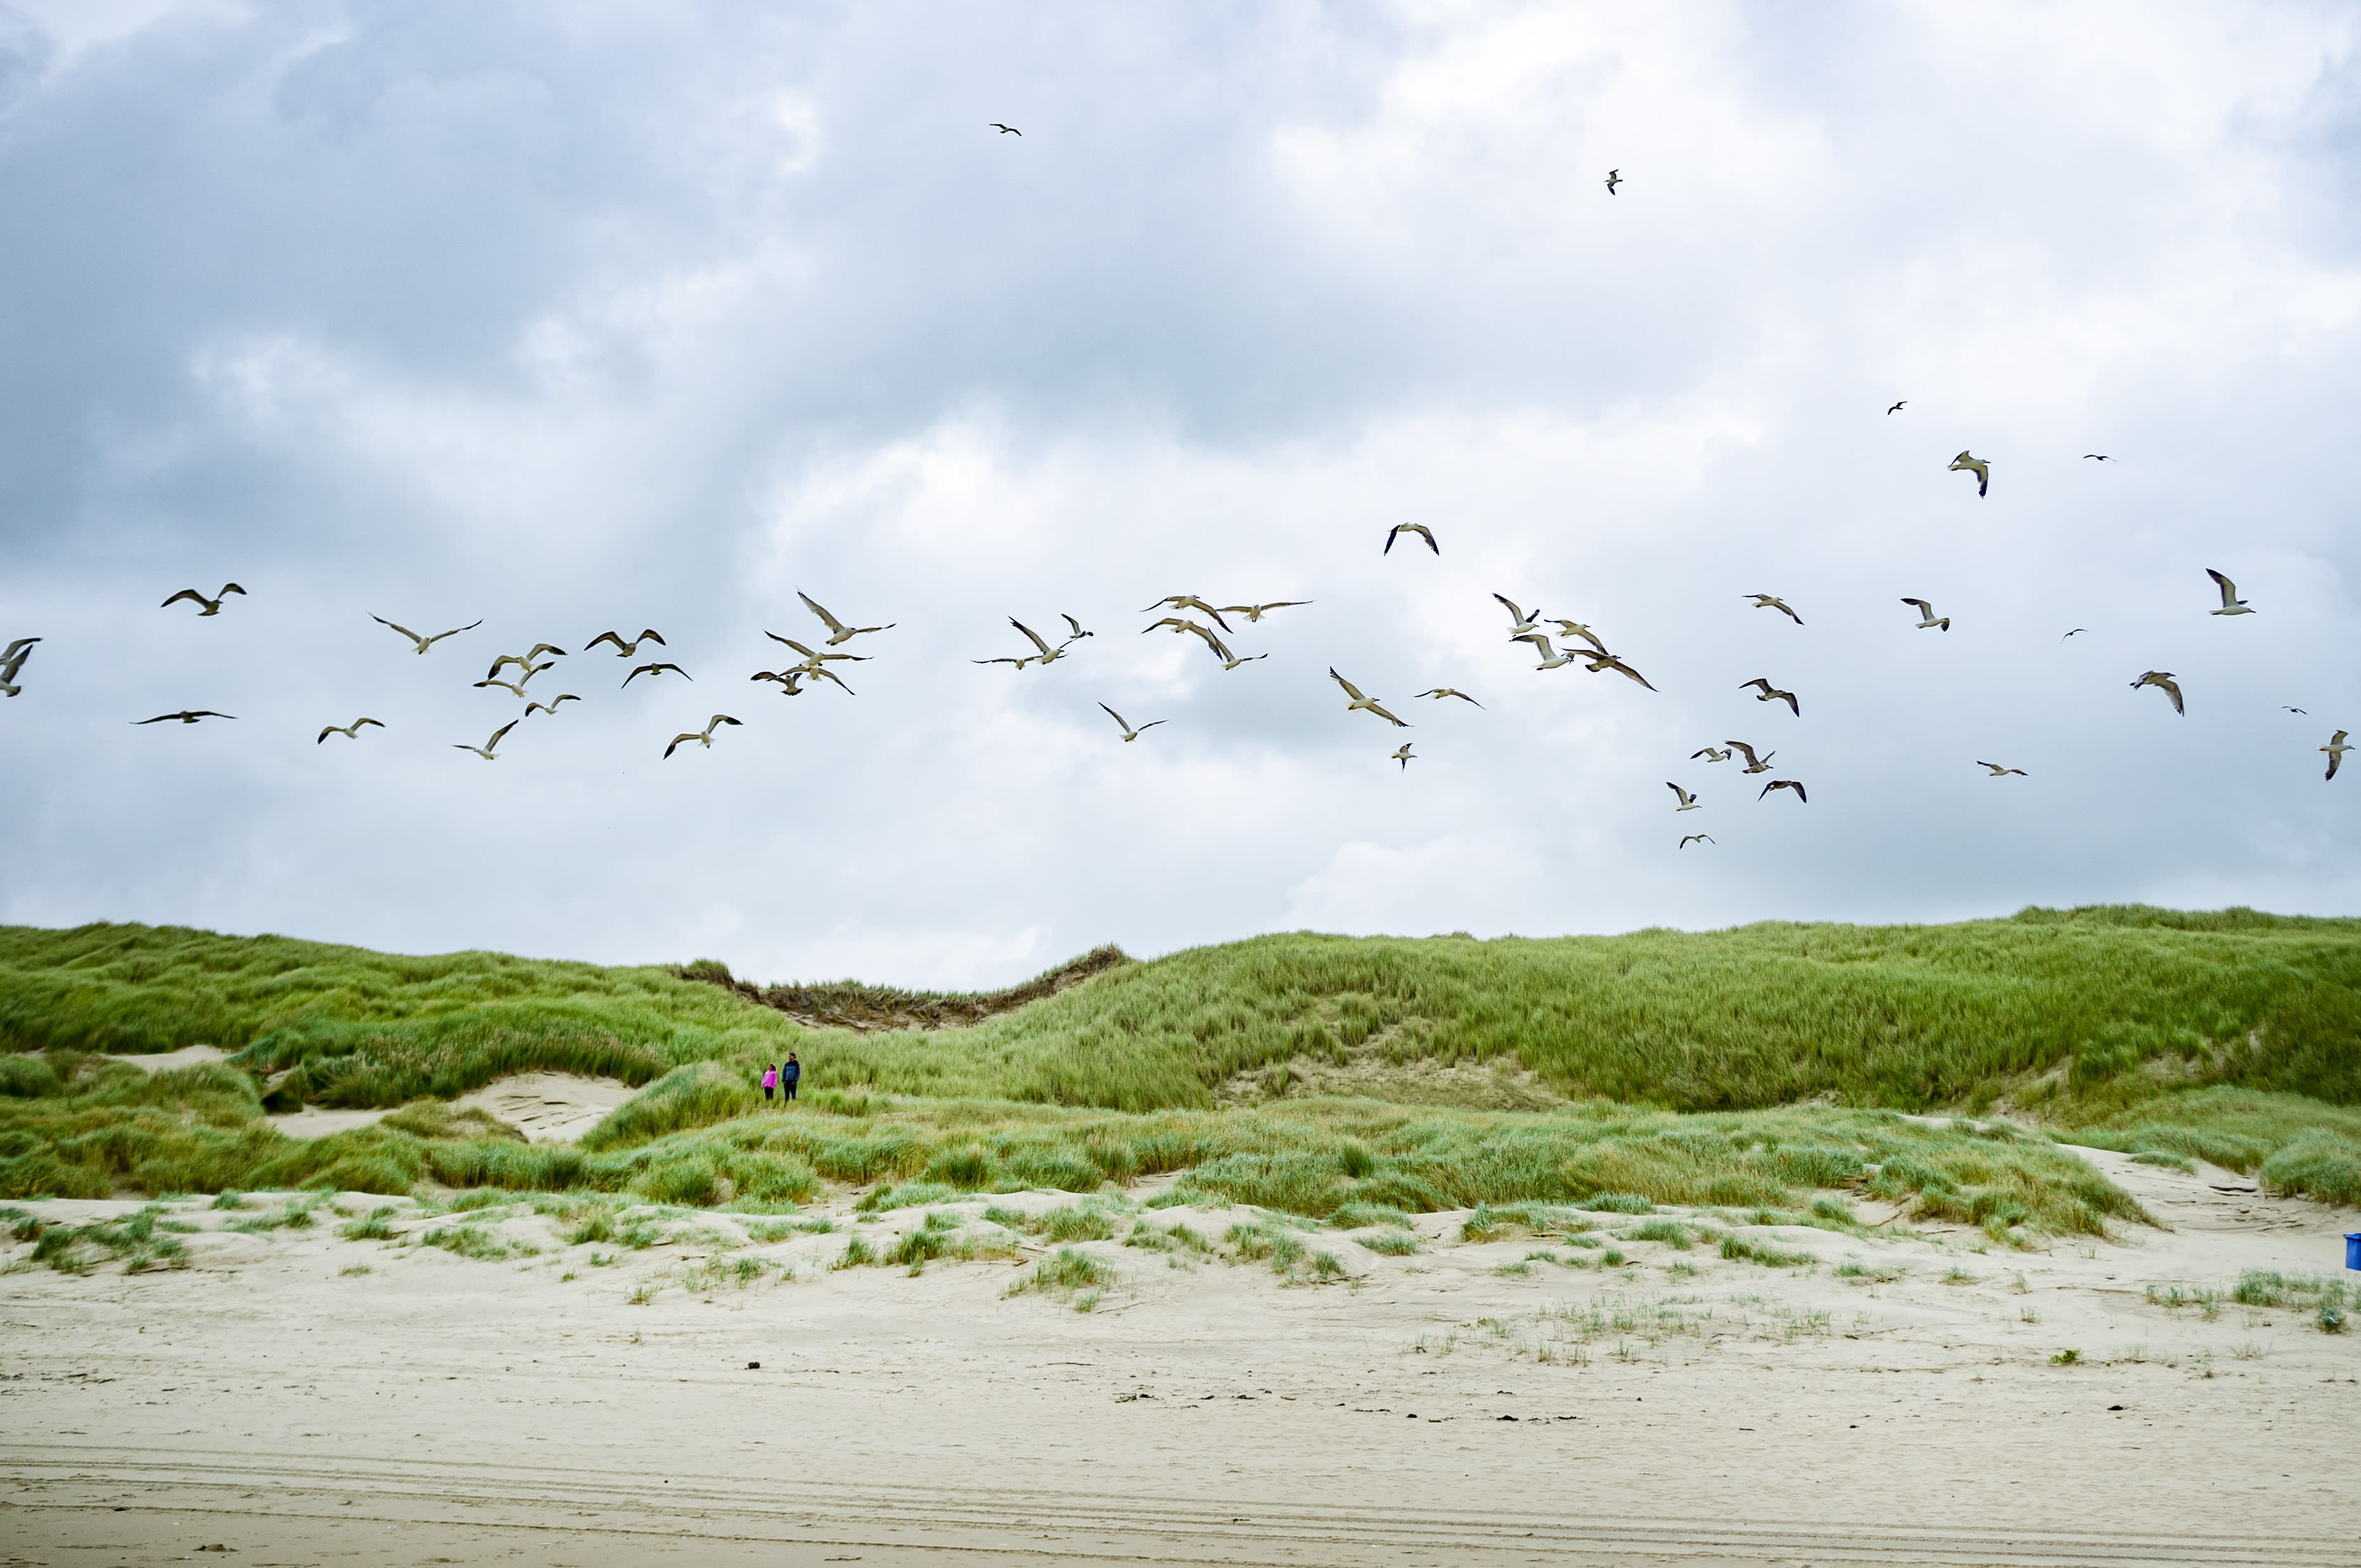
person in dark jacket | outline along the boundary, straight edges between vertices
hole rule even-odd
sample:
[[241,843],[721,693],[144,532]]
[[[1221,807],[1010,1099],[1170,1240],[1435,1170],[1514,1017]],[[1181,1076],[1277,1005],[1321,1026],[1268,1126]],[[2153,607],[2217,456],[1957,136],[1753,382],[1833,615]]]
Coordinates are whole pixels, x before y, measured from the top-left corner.
[[787,1102],[795,1102],[797,1097],[797,1087],[800,1076],[800,1066],[796,1055],[791,1052],[780,1069],[780,1083],[784,1100]]

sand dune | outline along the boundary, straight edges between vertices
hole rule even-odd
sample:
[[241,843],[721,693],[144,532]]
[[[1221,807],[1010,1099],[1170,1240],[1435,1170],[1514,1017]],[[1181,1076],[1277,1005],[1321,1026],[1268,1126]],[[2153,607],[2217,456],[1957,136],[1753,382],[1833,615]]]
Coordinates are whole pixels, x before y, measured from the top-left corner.
[[[1463,1244],[1455,1213],[1419,1218],[1420,1252],[1389,1257],[1334,1231],[1302,1233],[1345,1276],[1332,1284],[1282,1283],[1266,1264],[1082,1242],[1117,1278],[1087,1313],[1064,1296],[1005,1293],[1057,1249],[1043,1238],[982,1221],[987,1205],[1038,1218],[1077,1201],[1046,1192],[936,1205],[1016,1255],[924,1268],[830,1268],[855,1231],[883,1250],[926,1214],[813,1209],[828,1234],[718,1212],[632,1209],[639,1238],[569,1245],[567,1223],[522,1202],[470,1216],[349,1195],[343,1209],[386,1208],[393,1241],[339,1240],[325,1209],[309,1229],[231,1230],[275,1213],[176,1204],[195,1261],[183,1272],[73,1277],[22,1266],[0,1280],[9,1357],[0,1496],[17,1562],[152,1561],[220,1542],[252,1561],[609,1563],[2347,1563],[2361,1516],[2350,1463],[2361,1334],[2323,1334],[2308,1311],[2196,1300],[2250,1269],[2333,1274],[2356,1214],[2267,1197],[2227,1172],[2184,1174],[2093,1153],[2170,1227],[2015,1253],[1959,1228],[1871,1237],[1669,1211],[1659,1216],[1814,1256],[1816,1267],[1777,1268],[1625,1236],[1642,1219],[1594,1215],[1627,1265],[1571,1266],[1585,1249],[1519,1236]],[[1217,1238],[1247,1210],[1123,1212]],[[65,1220],[126,1212],[127,1203],[29,1204]],[[466,1226],[487,1254],[458,1256],[423,1238]]]

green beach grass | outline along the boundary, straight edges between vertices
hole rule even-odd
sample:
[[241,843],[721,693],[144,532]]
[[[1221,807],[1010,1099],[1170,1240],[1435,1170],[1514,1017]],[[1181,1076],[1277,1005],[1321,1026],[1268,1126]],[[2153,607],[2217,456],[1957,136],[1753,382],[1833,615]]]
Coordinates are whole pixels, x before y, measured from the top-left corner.
[[[420,1185],[630,1192],[662,1202],[786,1209],[834,1184],[923,1181],[949,1190],[1091,1190],[1149,1174],[1187,1172],[1180,1190],[1322,1218],[1355,1207],[1406,1211],[1627,1193],[1664,1202],[1795,1207],[1820,1190],[1853,1189],[1993,1230],[2090,1234],[2137,1209],[2081,1160],[2003,1125],[1929,1124],[1897,1113],[2008,1112],[2015,1122],[2129,1152],[2216,1160],[2291,1191],[2361,1202],[2361,921],[2098,908],[1920,927],[1784,925],[1542,940],[1268,936],[1138,963],[1096,953],[1088,979],[990,998],[936,998],[847,987],[906,1010],[983,1020],[943,1029],[816,1029],[755,1000],[718,964],[617,969],[472,952],[413,959],[324,944],[127,925],[0,933],[0,1198],[316,1186],[394,1193]],[[577,1146],[535,1146],[446,1102],[508,1074],[539,1069],[614,1077],[642,1090]],[[274,1131],[264,1113],[304,1104],[402,1108],[376,1125],[301,1144]],[[792,1113],[764,1112],[752,1072],[793,1049],[805,1062],[806,1100]],[[152,1075],[113,1058],[200,1044],[234,1052],[229,1063]]]

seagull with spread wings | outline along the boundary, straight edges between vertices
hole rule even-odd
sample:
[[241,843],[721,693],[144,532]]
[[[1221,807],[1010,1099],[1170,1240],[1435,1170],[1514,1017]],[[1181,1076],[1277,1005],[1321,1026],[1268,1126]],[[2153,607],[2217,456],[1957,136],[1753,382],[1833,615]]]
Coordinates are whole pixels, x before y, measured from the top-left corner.
[[1725,743],[1737,752],[1745,756],[1747,765],[1741,770],[1743,773],[1753,774],[1769,771],[1772,758],[1775,756],[1775,751],[1764,751],[1758,756],[1755,749],[1748,743],[1741,740],[1730,740]]
[[802,656],[806,663],[818,663],[829,662],[868,662],[874,657],[817,651],[796,641],[765,630],[765,636],[788,647]]
[[1345,692],[1349,699],[1347,711],[1367,711],[1399,727],[1410,727],[1407,723],[1387,710],[1378,699],[1367,696],[1356,686],[1335,671],[1332,665],[1328,672],[1331,677]]
[[236,583],[225,583],[216,595],[210,598],[192,588],[183,588],[169,598],[159,608],[168,608],[172,604],[185,599],[201,605],[200,618],[213,617],[220,613],[226,597],[233,594],[245,598],[247,592]]
[[315,740],[315,746],[321,743],[331,734],[342,734],[349,740],[357,740],[357,730],[364,727],[384,727],[381,722],[372,718],[361,717],[346,726],[331,726],[323,728]]
[[1046,665],[1059,658],[1065,651],[1063,646],[1054,649],[1028,627],[1012,617],[1009,623],[1026,636],[1038,650],[1036,654],[1020,657],[1008,656],[971,661],[978,664],[1010,664],[1020,671],[1029,664]]
[[1389,760],[1395,760],[1400,763],[1402,771],[1406,772],[1408,762],[1415,759],[1412,754],[1411,742],[1405,742],[1394,752],[1389,754]]
[[423,636],[382,618],[372,615],[371,619],[412,641],[416,653],[423,656],[434,643],[445,639],[479,627],[484,622],[480,618],[477,622],[430,636]]
[[2207,575],[2216,585],[2220,592],[2222,602],[2221,607],[2208,613],[2217,616],[2235,616],[2255,613],[2250,605],[2236,597],[2236,588],[2235,583],[2217,570],[2207,568]]
[[1021,137],[1023,133],[1016,127],[998,122],[992,122],[987,128],[993,128],[1003,135],[1014,135]]
[[1765,678],[1759,677],[1742,684],[1739,689],[1758,688],[1756,699],[1760,702],[1785,701],[1795,716],[1800,717],[1800,709],[1797,698],[1793,693],[1776,688]]
[[496,748],[506,734],[515,728],[519,720],[511,720],[494,732],[484,745],[479,747],[453,742],[454,748],[470,751],[489,762],[497,762]]
[[1948,632],[1951,623],[1949,617],[1938,618],[1930,602],[1922,598],[1904,598],[1900,601],[1917,609],[1922,617],[1916,625],[1918,630],[1934,629]]
[[1804,624],[1795,611],[1780,598],[1773,595],[1756,593],[1745,596],[1753,599],[1753,608],[1775,609],[1784,614],[1799,627]]
[[694,680],[683,668],[673,663],[665,662],[646,663],[637,666],[628,674],[622,685],[626,688],[640,674],[648,674],[653,678],[659,678],[663,673],[669,672],[681,674],[684,679]]
[[1414,698],[1433,698],[1438,700],[1455,698],[1468,703],[1481,709],[1484,706],[1467,694],[1455,688],[1436,687],[1414,695]]
[[1709,745],[1692,753],[1690,760],[1703,759],[1711,763],[1723,762],[1731,760],[1732,751],[1726,749],[1718,749]]
[[1512,621],[1510,635],[1513,640],[1536,631],[1543,623],[1537,610],[1529,615],[1512,600],[1497,592],[1491,596],[1510,612]]
[[2177,714],[2186,716],[2183,694],[2172,673],[2150,670],[2131,684],[2131,688],[2136,690],[2144,686],[2153,686],[2162,690],[2169,699]]
[[1978,479],[1980,498],[1988,494],[1990,466],[1988,461],[1975,458],[1970,451],[1963,450],[1950,464],[1946,471],[1962,471],[1973,473]]
[[664,750],[664,758],[667,760],[681,744],[694,741],[708,751],[717,727],[722,725],[739,726],[741,721],[725,714],[713,714],[703,729],[676,735]]
[[1704,842],[1711,845],[1716,841],[1708,835],[1700,833],[1683,836],[1676,848],[1685,849],[1692,842]]
[[1757,800],[1764,798],[1773,790],[1784,789],[1793,791],[1799,802],[1808,803],[1804,784],[1794,780],[1774,780],[1767,783]]
[[856,627],[848,626],[807,594],[797,589],[797,596],[808,609],[824,622],[830,633],[827,641],[829,646],[840,645],[856,636],[892,629],[898,623],[887,623],[882,626]]
[[1885,411],[1888,417],[1900,411],[1906,406],[1906,400],[1898,400]]
[[1665,785],[1673,791],[1676,798],[1676,812],[1684,812],[1698,808],[1700,803],[1691,792],[1687,792],[1676,784],[1667,781]]
[[1066,641],[1068,644],[1095,636],[1094,632],[1083,629],[1076,618],[1065,612],[1060,612],[1060,618],[1066,621],[1070,629],[1070,635]]
[[1511,640],[1534,644],[1542,656],[1536,671],[1554,670],[1578,662],[1588,655],[1579,655],[1570,652],[1563,652],[1554,648],[1548,635],[1535,632],[1517,636]]
[[19,694],[21,687],[16,684],[18,672],[29,657],[35,645],[44,640],[39,636],[15,639],[0,654],[0,695],[12,697]]
[[1612,169],[1605,180],[1606,187],[1610,196],[1614,195],[1619,185],[1623,181],[1620,174],[1620,169]]
[[2316,749],[2329,757],[2324,777],[2332,781],[2336,775],[2343,755],[2354,749],[2346,743],[2347,730],[2340,729],[2333,734],[2328,744]]
[[[1159,609],[1193,609],[1207,614],[1225,633],[1234,630],[1220,611],[1201,597],[1194,595],[1176,595],[1168,597],[1139,613],[1151,613]],[[1160,620],[1158,625],[1168,623]]]
[[1988,771],[1988,776],[1995,778],[2013,775],[2017,776],[2029,776],[2024,770],[1979,760],[1975,765],[1985,767]]
[[1257,622],[1265,614],[1280,608],[1290,608],[1308,605],[1314,601],[1273,601],[1268,603],[1249,605],[1246,604],[1220,607],[1218,613],[1242,615],[1249,623]]
[[1652,692],[1657,690],[1643,675],[1627,663],[1619,656],[1601,651],[1585,665],[1587,673],[1600,673],[1610,671],[1620,674]]
[[1380,554],[1389,554],[1398,538],[1405,532],[1415,533],[1425,541],[1433,553],[1439,556],[1439,546],[1431,529],[1425,525],[1414,522],[1403,522],[1396,525],[1389,532],[1384,548]]
[[1170,721],[1160,719],[1134,728],[1117,712],[1102,701],[1099,706],[1115,720],[1123,732],[1121,739],[1126,743],[1136,740],[1144,730]]
[[194,724],[204,718],[210,718],[234,719],[235,716],[210,710],[183,710],[176,712],[159,715],[146,720],[133,721],[135,727],[170,721],[177,721],[186,724]]
[[554,717],[559,706],[567,701],[581,701],[577,694],[564,693],[546,703],[536,701],[529,702],[522,716],[529,718],[537,712],[546,713]]
[[565,650],[546,642],[537,642],[526,655],[503,654],[494,661],[488,672],[487,679],[497,677],[503,667],[515,666],[524,673],[519,679],[530,681],[531,675],[552,666],[547,661],[536,664],[534,661],[544,652],[561,657],[565,656]]
[[634,658],[642,643],[652,641],[661,646],[666,645],[664,637],[653,629],[643,629],[637,637],[627,641],[617,632],[611,630],[601,633],[588,643],[583,651],[587,652],[604,643],[611,643],[616,649],[618,657],[625,659]]

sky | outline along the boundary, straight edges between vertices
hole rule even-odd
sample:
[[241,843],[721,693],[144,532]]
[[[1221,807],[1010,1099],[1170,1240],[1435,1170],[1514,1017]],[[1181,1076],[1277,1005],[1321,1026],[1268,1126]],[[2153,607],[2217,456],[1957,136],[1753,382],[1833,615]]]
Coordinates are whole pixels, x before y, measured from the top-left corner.
[[[1035,5],[0,0],[0,642],[39,636],[0,713],[0,922],[162,922],[428,952],[476,948],[618,963],[720,959],[749,978],[996,986],[1110,941],[1141,957],[1276,930],[1533,936],[1780,920],[1939,921],[2103,901],[2361,914],[2361,765],[2323,781],[2330,731],[2361,725],[2355,423],[2361,361],[2361,12],[2340,5]],[[1658,688],[1538,661],[1492,595],[1585,623]],[[798,589],[861,626],[843,693],[752,683],[818,629]],[[1310,602],[1235,628],[1235,670],[1140,607],[1171,595]],[[469,753],[522,705],[475,680],[542,640],[568,649],[529,689],[580,697]],[[687,675],[639,676],[591,637],[647,628]],[[1093,632],[1050,666],[979,665],[1064,622]],[[1777,752],[1764,775],[1690,755],[1735,738]],[[1332,666],[1411,723],[1348,712]],[[373,615],[429,633],[484,620],[420,656]],[[2228,574],[2257,613],[2221,618],[2208,567]],[[742,721],[664,759],[666,742],[720,712]],[[214,618],[167,595],[243,585]],[[1992,463],[1990,495],[1948,466],[1963,448]],[[1741,688],[1757,675],[1798,694],[1797,716]],[[2173,672],[2188,713],[2133,680]],[[236,719],[137,725],[192,707]]]

